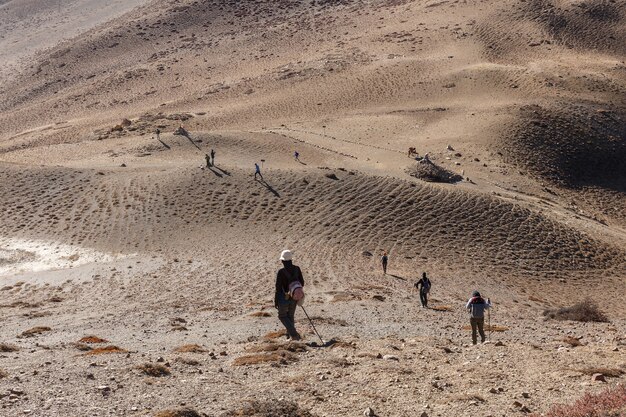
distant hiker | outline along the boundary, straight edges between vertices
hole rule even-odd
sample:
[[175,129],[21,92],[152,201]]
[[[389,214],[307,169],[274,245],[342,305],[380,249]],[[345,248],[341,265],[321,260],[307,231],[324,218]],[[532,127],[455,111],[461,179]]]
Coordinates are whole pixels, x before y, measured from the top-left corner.
[[422,278],[413,285],[419,289],[420,297],[421,304],[423,308],[428,308],[428,294],[431,287],[431,283],[426,274],[426,272],[423,272]]
[[299,161],[299,152],[297,151],[294,152],[294,157],[296,161]]
[[383,271],[384,274],[386,274],[388,261],[388,256],[386,251],[384,251],[382,256],[381,259]]
[[491,304],[489,299],[485,300],[483,299],[478,291],[474,291],[466,306],[467,309],[470,313],[470,322],[472,330],[472,340],[474,345],[477,344],[477,329],[480,334],[482,343],[484,343],[486,339],[484,329],[484,312],[490,308]]
[[157,139],[160,140],[160,133],[161,133],[160,129],[157,128],[155,132],[156,134]]
[[283,262],[283,267],[277,272],[275,291],[275,306],[278,310],[278,317],[287,330],[288,337],[292,340],[296,341],[302,339],[295,327],[295,311],[299,301],[304,297],[303,289],[304,281],[302,273],[298,266],[293,265],[292,260],[293,256],[291,250],[283,250],[279,259]]
[[257,178],[257,174],[262,180],[263,178],[263,177],[261,173],[260,168],[258,164],[259,163],[255,163],[255,181]]
[[215,165],[215,155],[216,153],[214,149],[211,149],[210,156],[211,154],[211,161],[212,165]]
[[210,154],[205,154],[206,166],[208,168],[212,167],[211,166],[211,159],[209,155]]

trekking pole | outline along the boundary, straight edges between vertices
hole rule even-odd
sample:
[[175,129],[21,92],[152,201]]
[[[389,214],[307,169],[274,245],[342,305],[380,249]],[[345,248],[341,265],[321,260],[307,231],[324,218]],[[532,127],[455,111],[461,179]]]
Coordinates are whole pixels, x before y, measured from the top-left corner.
[[488,334],[489,336],[488,340],[491,341],[491,337],[492,329],[491,325],[490,314],[491,309],[490,307],[487,311],[488,315],[488,320],[489,332]]
[[306,311],[302,305],[301,306],[301,307],[303,311],[310,323],[315,333],[321,341],[322,345],[326,344],[325,343],[317,331],[313,323],[313,322]]

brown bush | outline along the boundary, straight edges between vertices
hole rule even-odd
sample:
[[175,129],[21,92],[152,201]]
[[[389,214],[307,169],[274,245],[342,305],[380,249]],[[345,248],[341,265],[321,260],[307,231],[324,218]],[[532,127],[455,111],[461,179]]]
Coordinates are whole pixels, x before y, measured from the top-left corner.
[[258,311],[250,314],[251,317],[271,317],[271,314],[267,312],[262,311]]
[[267,333],[264,337],[264,338],[269,340],[281,338],[280,337],[286,336],[287,333],[285,329],[277,331]]
[[5,343],[0,343],[0,352],[6,353],[10,352],[14,352],[19,350],[19,346],[18,348],[17,346]]
[[97,336],[89,335],[91,336],[86,336],[82,338],[77,342],[81,343],[94,344],[104,343],[108,343],[108,340],[101,338]]
[[295,402],[291,402],[282,400],[280,401],[250,401],[248,405],[236,410],[232,410],[222,414],[221,417],[303,417],[316,417],[308,411],[301,409]]
[[170,375],[170,370],[165,366],[158,364],[146,363],[136,367],[145,374],[149,376],[156,377],[160,377]]
[[[555,405],[546,413],[542,416],[549,417],[621,417],[626,416],[626,386],[622,385],[617,386],[606,390],[598,394],[586,394],[573,404],[565,405]],[[531,417],[539,417],[539,414],[532,414]]]
[[448,311],[452,311],[453,309],[451,306],[447,305],[436,305],[429,308],[436,311],[442,311],[446,312]]
[[308,350],[306,346],[302,343],[293,342],[281,343],[270,342],[261,345],[257,345],[248,347],[247,350],[251,352],[270,352],[279,351],[300,352],[304,352]]
[[38,326],[27,330],[21,333],[20,337],[31,337],[42,333],[47,331],[51,331],[51,327],[42,326]]
[[577,347],[582,345],[582,344],[579,339],[576,338],[571,336],[568,336],[563,339],[563,342],[568,344],[572,347]]
[[435,164],[432,161],[422,160],[415,165],[413,169],[409,171],[409,174],[417,178],[427,182],[450,183],[455,183],[463,180],[463,177],[455,173]]
[[166,410],[158,412],[153,417],[203,417],[199,413],[194,410],[186,408],[188,409],[170,410]]
[[126,353],[127,351],[118,347],[113,345],[93,349],[84,354],[87,355],[97,355],[101,354],[122,353]]
[[587,367],[582,369],[578,369],[578,371],[583,373],[583,374],[591,376],[595,374],[601,374],[607,377],[619,378],[624,374],[623,370],[615,368],[595,367]]
[[551,319],[560,320],[567,320],[583,322],[609,322],[607,316],[601,311],[599,309],[596,303],[589,298],[570,307],[566,307],[557,309],[550,309],[544,310],[543,315]]
[[180,353],[203,353],[207,352],[207,350],[201,346],[197,344],[186,344],[188,345],[183,345],[175,349],[174,351]]
[[2,379],[8,377],[8,372],[7,374],[4,370],[0,369],[0,379]]
[[269,353],[246,355],[236,358],[233,362],[233,366],[242,366],[255,365],[265,363],[276,363],[287,364],[298,360],[295,354],[282,350]]

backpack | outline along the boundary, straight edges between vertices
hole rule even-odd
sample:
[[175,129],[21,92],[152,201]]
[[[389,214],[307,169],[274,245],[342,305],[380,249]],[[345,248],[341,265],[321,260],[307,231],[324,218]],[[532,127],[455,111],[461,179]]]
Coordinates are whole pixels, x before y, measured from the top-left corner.
[[422,288],[425,292],[429,292],[431,287],[431,283],[429,279],[426,279],[422,284]]
[[297,302],[300,302],[304,297],[304,293],[303,288],[300,282],[296,280],[289,284],[289,291],[288,295],[290,299],[292,299]]

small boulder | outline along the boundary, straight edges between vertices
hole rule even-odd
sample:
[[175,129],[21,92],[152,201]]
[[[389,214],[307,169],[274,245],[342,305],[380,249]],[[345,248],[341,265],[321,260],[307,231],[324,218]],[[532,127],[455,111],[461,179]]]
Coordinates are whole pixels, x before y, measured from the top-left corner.
[[363,415],[367,417],[375,417],[376,415],[372,408],[369,407],[364,410]]
[[591,379],[595,382],[606,382],[606,379],[604,375],[600,373],[596,373],[592,375]]

